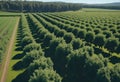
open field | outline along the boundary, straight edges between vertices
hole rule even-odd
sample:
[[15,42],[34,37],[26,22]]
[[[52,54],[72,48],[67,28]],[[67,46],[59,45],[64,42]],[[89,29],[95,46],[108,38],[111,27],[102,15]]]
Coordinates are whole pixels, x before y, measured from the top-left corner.
[[[3,73],[3,70],[5,65],[6,59],[6,57],[8,54],[7,55],[9,46],[11,43],[10,42],[13,31],[17,20],[18,20],[18,17],[0,17],[0,78]],[[11,48],[12,50],[12,45]],[[9,54],[11,54],[10,52]]]
[[[120,82],[120,11],[112,11],[110,12],[106,10],[88,9],[84,9],[81,11],[75,11],[48,13],[25,13],[19,14],[18,12],[18,17],[13,17],[10,13],[10,18],[8,12],[7,16],[2,21],[0,18],[0,34],[5,31],[4,30],[8,29],[10,30],[9,39],[7,43],[9,43],[10,37],[12,34],[14,30],[16,23],[17,18],[20,17],[19,22],[20,20],[18,27],[16,35],[16,39],[14,41],[14,45],[12,48],[11,53],[11,59],[7,59],[9,60],[9,65],[8,70],[6,73],[6,81],[4,79],[4,82],[37,82],[43,80],[43,82],[99,82]],[[10,47],[6,47],[5,51]],[[88,12],[81,12],[83,11],[90,11]],[[6,26],[5,21],[8,22]],[[101,11],[105,11],[106,12],[101,12]],[[5,61],[4,58],[3,61]],[[2,17],[2,12],[1,15]]]
[[0,62],[3,56],[2,54],[4,54],[6,50],[7,42],[8,44],[13,31],[15,23],[16,23],[17,17],[0,17],[0,45],[1,43],[0,48]]
[[[5,63],[3,69],[2,73],[3,71],[1,78],[1,82],[5,82],[6,81],[6,77],[9,65],[10,59],[11,59],[12,49],[13,47],[16,34],[18,25],[19,25],[19,17],[15,19],[17,20],[14,22],[15,25],[11,27],[14,27],[14,30],[13,30],[11,38],[8,46],[9,46],[7,52],[6,51],[6,56],[5,60],[6,58]],[[13,21],[12,20],[12,22],[13,22]]]
[[90,12],[94,11],[93,12],[97,11],[95,12],[113,12],[111,11],[116,12],[114,11],[118,12],[120,11],[120,10],[109,9],[105,9],[95,8],[83,8],[82,11]]
[[11,17],[16,16],[20,16],[21,14],[21,13],[9,12],[0,11],[0,17],[9,17],[7,16]]

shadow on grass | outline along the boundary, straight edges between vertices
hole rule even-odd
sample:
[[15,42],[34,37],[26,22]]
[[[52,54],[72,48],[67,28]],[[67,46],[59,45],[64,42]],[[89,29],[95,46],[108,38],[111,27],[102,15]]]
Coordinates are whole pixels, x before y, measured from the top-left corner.
[[27,63],[23,61],[20,61],[16,63],[12,68],[12,69],[18,71],[16,70],[21,70],[28,67],[30,65],[28,64]]
[[23,50],[21,46],[16,46],[18,47],[14,50],[17,51],[22,51]]
[[101,49],[97,48],[94,47],[94,52],[97,54],[102,54],[104,58],[105,57],[110,57],[110,54],[108,53],[103,52]]
[[29,75],[27,71],[22,72],[24,73],[19,74],[16,78],[11,81],[13,82],[28,82],[29,78]]
[[20,59],[24,57],[24,54],[20,53],[21,54],[17,54],[11,59]]
[[114,63],[112,64],[120,63],[120,58],[116,57],[117,56],[112,56],[110,59],[109,57],[110,61],[110,62]]

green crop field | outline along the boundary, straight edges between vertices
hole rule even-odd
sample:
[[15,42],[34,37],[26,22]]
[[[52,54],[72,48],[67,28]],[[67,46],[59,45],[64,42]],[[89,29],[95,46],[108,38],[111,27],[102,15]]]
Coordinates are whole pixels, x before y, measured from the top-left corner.
[[17,17],[0,17],[0,63],[3,56],[2,53],[3,55],[6,50],[6,47],[9,42],[11,36],[13,31],[14,27],[15,26]]
[[90,12],[94,11],[93,12],[97,11],[96,12],[100,11],[99,12],[101,11],[102,12],[113,12],[111,11],[115,12],[116,10],[116,12],[120,11],[120,10],[109,9],[105,9],[95,8],[82,8],[82,11]]
[[[76,11],[59,12],[39,13],[10,13],[4,12],[0,13],[0,56],[4,65],[4,61],[5,52],[7,51],[8,45],[18,19],[19,17],[19,24],[17,28],[17,32],[15,36],[14,45],[12,48],[12,55],[11,53],[8,69],[6,75],[5,82],[120,82],[120,11],[114,10],[116,11],[101,9],[86,9]],[[2,75],[2,71],[0,71],[1,73]]]

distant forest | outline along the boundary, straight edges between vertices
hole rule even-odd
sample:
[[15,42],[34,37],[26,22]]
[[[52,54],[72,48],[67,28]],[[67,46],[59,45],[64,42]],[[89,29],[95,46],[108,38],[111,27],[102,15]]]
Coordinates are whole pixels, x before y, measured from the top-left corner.
[[107,9],[111,9],[120,10],[120,3],[109,3],[105,4],[91,4],[93,5],[89,4],[85,4],[81,7],[86,8],[98,8]]
[[8,11],[21,12],[56,12],[65,11],[69,11],[73,10],[71,11],[79,10],[83,8],[97,8],[112,9],[120,9],[120,6],[113,5],[103,4],[105,5],[101,4],[97,5],[98,4],[94,5],[96,4],[92,5],[86,4],[76,3],[72,3],[56,2],[47,2],[33,1],[29,1],[23,0],[25,1],[21,0],[0,0],[0,10],[4,11]]
[[28,12],[53,12],[64,11],[75,10],[73,11],[81,9],[83,7],[79,4],[68,3],[58,2],[42,2],[32,1],[28,1],[24,0],[26,1],[21,1],[17,0],[15,1],[7,0],[9,1],[6,0],[4,1],[0,1],[0,10],[9,11],[13,11]]

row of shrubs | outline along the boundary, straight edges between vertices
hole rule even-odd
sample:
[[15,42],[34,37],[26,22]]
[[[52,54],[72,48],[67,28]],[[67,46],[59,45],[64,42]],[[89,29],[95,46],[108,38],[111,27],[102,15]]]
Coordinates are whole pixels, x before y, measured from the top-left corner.
[[[39,21],[41,21],[41,22],[47,30],[46,32],[43,33],[42,31],[45,31],[45,29],[44,28],[42,28],[36,31],[37,34],[39,39],[39,34],[40,36],[44,34],[48,35],[49,34],[49,38],[51,38],[50,40],[46,40],[45,42],[47,43],[47,41],[49,41],[50,44],[50,40],[51,40],[55,38],[58,37],[58,38],[63,38],[65,40],[66,43],[72,43],[73,44],[74,49],[78,49],[80,45],[83,44],[82,40],[80,40],[79,38],[75,38],[75,36],[72,33],[67,33],[66,31],[62,31],[60,29],[55,26],[45,21],[45,20],[37,16],[37,15],[34,15]],[[53,29],[54,30],[54,32],[51,32],[51,30],[50,29]],[[49,32],[51,32],[51,36],[50,35]],[[48,32],[48,31],[50,31]],[[55,36],[57,36],[55,37]],[[45,37],[44,38],[45,38]],[[44,42],[44,41],[43,42]]]
[[[62,79],[59,74],[56,73],[56,71],[54,71],[53,67],[53,63],[51,59],[49,57],[45,57],[40,44],[37,44],[31,33],[30,29],[28,25],[28,23],[25,16],[23,14],[21,17],[21,21],[20,21],[22,32],[22,36],[21,45],[23,49],[23,53],[21,53],[25,55],[24,56],[21,61],[22,65],[19,67],[24,68],[26,68],[25,72],[22,74],[24,75],[21,80],[24,78],[24,80],[22,81],[29,82],[51,82],[49,81],[57,82],[61,82]],[[39,25],[38,26],[39,28]]]
[[[63,76],[63,82],[68,82],[81,81],[81,80],[85,82],[102,82],[100,81],[105,82],[105,81],[109,82],[113,82],[118,80],[112,80],[112,76],[107,77],[103,77],[104,75],[104,73],[102,72],[109,73],[101,69],[105,69],[108,68],[108,61],[109,63],[108,59],[104,58],[103,57],[102,55],[98,55],[94,54],[94,50],[90,47],[87,46],[83,47],[80,48],[74,51],[70,42],[70,44],[67,44],[65,40],[62,38],[55,38],[50,41],[50,45],[48,51],[49,49],[49,57],[51,57],[54,63],[54,67],[59,74]],[[111,74],[115,75],[114,78],[117,76],[118,77],[115,71]],[[117,66],[117,65],[118,64],[114,65]],[[113,69],[114,71],[114,66]],[[42,43],[44,43],[43,41]],[[37,74],[39,74],[38,72]]]
[[[92,32],[93,31],[88,31],[87,33],[87,31],[83,29],[81,30],[77,28],[73,27],[70,26],[70,27],[61,22],[61,23],[58,21],[52,19],[48,17],[41,14],[38,14],[53,24],[57,25],[59,28],[64,29],[68,32],[72,32],[76,37],[83,39],[88,42],[93,43],[98,46],[102,47],[103,46],[108,49],[108,50],[114,52],[112,51],[119,53],[120,53],[119,48],[120,50],[120,44],[119,39],[112,37],[109,36],[108,32],[104,32],[104,34],[97,34],[97,35]],[[107,35],[107,39],[106,37]]]
[[[39,44],[35,43],[30,43],[32,44],[29,44],[26,46],[25,47],[23,51],[23,52],[25,55],[22,60],[22,63],[23,65],[26,69],[24,73],[25,77],[27,74],[27,77],[23,80],[26,82],[51,82],[49,81],[57,82],[61,82],[62,79],[60,75],[54,71],[53,66],[54,65],[52,61],[49,57],[45,57],[44,54],[44,53],[41,48]],[[23,76],[22,78],[24,78]]]
[[[51,57],[51,59],[52,59],[54,63],[54,67],[58,73],[62,76],[63,76],[63,82],[68,82],[81,81],[82,78],[82,81],[87,82],[97,82],[95,81],[101,82],[101,80],[102,76],[104,76],[104,74],[101,74],[101,71],[100,73],[99,71],[99,70],[103,70],[102,69],[107,67],[108,65],[108,59],[106,59],[101,55],[95,54],[93,49],[92,48],[87,46],[83,47],[85,45],[81,44],[80,45],[81,46],[74,51],[74,48],[72,47],[76,47],[78,46],[75,46],[79,44],[73,44],[78,41],[78,42],[82,41],[80,39],[76,39],[71,41],[72,42],[67,43],[66,42],[64,39],[65,38],[53,38],[50,42],[48,52],[47,51],[47,56]],[[88,61],[87,58],[88,57],[90,61],[89,60],[88,64],[84,62]],[[96,64],[94,65],[95,61],[98,60],[97,65]],[[80,66],[80,68],[82,71],[79,70],[79,64]],[[79,60],[79,55],[80,57],[82,54],[82,56]],[[109,79],[106,77],[103,78],[105,79]],[[93,79],[90,79],[94,77],[97,77]],[[93,65],[93,66],[91,66],[91,62]],[[89,64],[90,62],[90,66],[89,68]],[[88,66],[88,68],[86,67],[84,66]],[[40,33],[38,36],[41,35]],[[113,82],[111,79],[110,81]],[[72,55],[73,59],[71,57]],[[83,65],[82,63],[80,62],[83,62]],[[95,67],[94,67],[95,65],[97,66]],[[93,72],[93,70],[94,71],[94,75]],[[100,74],[102,75],[99,75],[99,72]],[[112,76],[109,77],[112,78]],[[109,80],[107,80],[108,82],[109,82]],[[71,79],[74,78],[76,79]],[[43,41],[42,43],[44,43]],[[90,73],[91,71],[92,73]],[[71,44],[72,43],[72,46]],[[85,59],[82,59],[83,58]],[[82,64],[82,67],[81,65]],[[86,72],[87,71],[89,72]]]
[[[103,50],[94,46],[95,52],[96,54],[102,53],[102,54],[104,57],[110,57],[110,61],[111,63],[118,63],[119,61],[118,60],[119,60],[119,58],[115,57],[115,60],[117,59],[117,61],[113,61],[113,57],[110,57],[110,56],[113,56],[110,54],[103,51]],[[56,30],[57,29],[55,25],[53,25],[51,23],[49,23],[46,21],[44,19],[36,15],[34,15],[39,21],[43,21],[41,23],[46,23],[46,26],[43,26],[52,33],[49,29],[51,29],[52,28],[53,30]],[[73,41],[76,40],[75,36],[71,33],[70,32],[68,33],[68,32],[65,32],[65,34],[63,36],[61,36],[65,40],[65,42],[67,42],[67,44],[72,42],[73,39]],[[82,41],[82,44],[84,43],[84,44],[92,47],[93,45],[91,45],[89,42],[85,43],[83,41],[80,40],[78,37],[79,40],[81,41],[81,42],[78,41],[78,42],[76,42],[76,44],[81,44]],[[62,32],[60,30],[57,30],[57,33]],[[54,35],[56,35],[56,33],[55,32],[53,32]],[[39,35],[42,35],[42,33],[39,33]],[[73,49],[75,49],[79,48],[79,47]],[[37,38],[39,38],[38,36]],[[65,39],[68,38],[68,39]],[[44,25],[44,24],[43,25]],[[59,28],[58,29],[59,29]],[[43,29],[42,30],[43,30]],[[41,32],[42,32],[42,31]],[[36,33],[37,33],[37,32]],[[38,34],[37,34],[38,35]],[[78,45],[79,46],[79,45]],[[119,51],[119,50],[118,51]]]
[[[119,68],[116,72],[115,70],[114,72],[114,68],[117,66],[118,69],[120,65],[118,64],[115,65],[115,67],[109,69],[110,70],[113,71],[112,73],[105,70],[101,70],[104,69],[105,69],[109,68],[108,63],[109,63],[108,59],[104,58],[101,54],[95,54],[92,48],[87,46],[83,47],[82,45],[76,50],[74,50],[72,44],[71,46],[71,42],[70,44],[66,44],[65,40],[62,38],[54,38],[54,39],[50,41],[50,45],[48,51],[49,54],[46,54],[52,59],[54,63],[54,67],[59,74],[63,77],[63,82],[72,82],[76,81],[93,82],[105,82],[106,79],[106,82],[119,82],[120,79],[116,80],[115,78],[117,77],[118,78],[120,77],[117,75],[119,71]],[[103,77],[103,76],[108,73],[111,74],[106,77]],[[105,74],[103,73],[104,71],[105,73]],[[79,57],[80,55],[80,59]],[[114,74],[114,78],[113,76]]]
[[[91,31],[95,33],[96,34],[100,34],[100,33],[104,34],[104,32],[110,33],[108,34],[111,36],[113,36],[120,39],[120,37],[119,32],[120,34],[120,28],[119,30],[120,27],[118,23],[118,25],[116,24],[111,24],[110,22],[110,25],[104,25],[106,26],[98,25],[89,24],[85,23],[84,25],[84,22],[81,26],[80,24],[75,22],[71,22],[71,19],[70,21],[69,17],[65,19],[64,17],[56,16],[56,14],[53,14],[53,15],[49,13],[50,14],[47,13],[45,13],[43,14],[58,21],[62,21],[61,22],[76,28],[85,29],[87,30],[85,31]],[[92,23],[92,20],[89,21]],[[95,19],[97,19],[96,17]],[[73,18],[72,20],[74,20]],[[109,24],[108,22],[107,24]],[[119,34],[119,37],[118,36]],[[107,36],[106,37],[107,39]]]
[[[120,34],[119,29],[119,25],[117,28],[112,26],[111,24],[110,26],[111,28],[110,29],[106,27],[96,26],[96,28],[91,27],[87,26],[83,26],[84,24],[81,26],[78,25],[74,22],[73,22],[76,26],[74,26],[67,22],[71,22],[68,18],[68,20],[63,19],[65,18],[61,19],[63,18],[59,18],[59,15],[57,18],[55,14],[53,15],[49,14],[45,13],[47,14],[43,14],[58,21],[62,21],[61,22],[76,28],[77,26],[77,30],[79,30],[78,26],[79,27],[81,28],[79,29],[84,29],[87,31],[85,32],[91,31],[97,35],[98,34],[104,34],[106,37],[107,38],[114,36],[114,37],[119,39],[120,41],[120,36],[119,32]],[[92,20],[91,19],[91,21],[92,21]],[[100,31],[100,29],[101,29],[101,30]],[[111,32],[110,33],[110,31],[111,31]],[[118,31],[118,32],[117,33],[117,31]]]
[[[92,44],[86,43],[80,40],[80,38],[76,38],[72,33],[68,32],[67,32],[64,30],[63,30],[61,31],[57,26],[53,25],[50,23],[46,21],[44,20],[46,19],[44,19],[39,16],[35,14],[33,15],[37,18],[35,19],[38,19],[49,32],[53,33],[56,37],[61,37],[68,43],[72,42],[73,39],[73,41],[77,39],[79,40],[76,42],[76,44],[81,44],[81,42],[85,44],[86,45],[92,46],[90,45]],[[101,53],[101,51],[103,55],[105,55],[107,54],[105,53],[99,49],[98,49],[94,51],[96,52],[94,53]],[[37,35],[44,35],[42,33],[38,33]],[[51,32],[50,28],[51,29],[55,30],[53,31],[55,32]],[[43,31],[38,31],[41,32]],[[108,53],[107,56],[108,58]],[[37,38],[39,38],[38,36]],[[75,47],[74,49],[76,49]],[[43,29],[42,28],[42,30],[43,30]],[[47,34],[47,31],[46,32]],[[64,34],[63,32],[64,31]],[[36,31],[36,33],[37,33],[37,32]],[[45,32],[44,33],[45,35]],[[59,33],[59,36],[58,35]],[[79,46],[80,45],[78,45],[78,46]],[[99,51],[100,52],[98,52],[98,51]],[[109,55],[110,57],[110,54]],[[104,57],[105,57],[106,56],[104,56]]]
[[[57,68],[56,66],[58,63],[54,60],[58,60],[54,58],[58,58],[56,57],[54,57],[54,52],[55,54],[56,45],[57,47],[59,43],[60,44],[62,42],[64,42],[66,45],[66,40],[65,42],[64,38],[56,38],[54,35],[54,38],[50,39],[51,40],[46,40],[46,36],[49,34],[50,35],[48,31],[47,31],[44,33],[43,33],[46,29],[41,26],[40,27],[37,25],[37,26],[36,28],[36,24],[39,24],[41,23],[38,23],[37,19],[36,22],[34,20],[36,19],[31,15],[29,15],[29,19],[30,21],[31,19],[30,24],[33,20],[34,24],[33,22],[34,26],[33,24],[34,29],[32,29],[36,31],[35,32],[38,36],[35,38],[40,38],[38,39],[43,41],[39,42],[43,44],[48,42],[49,41],[49,45],[45,45],[43,46],[49,47],[48,52],[49,53],[46,52],[45,54],[50,57],[51,57],[54,63],[54,67],[58,73],[59,71],[60,75],[62,73],[58,70],[60,69],[63,68],[63,65],[61,61],[60,60],[61,64],[62,67],[59,67],[60,68],[58,69],[57,70],[58,66]],[[82,43],[80,39],[74,39],[76,40],[72,41],[72,43],[74,47],[74,49],[77,49],[82,46],[81,42]],[[45,38],[41,38],[41,35],[45,36],[43,37]],[[58,56],[60,56],[59,53]],[[63,72],[65,72],[64,69]]]
[[117,15],[112,15],[111,13],[112,16],[109,15],[105,16],[101,14],[102,16],[97,15],[99,14],[92,14],[92,16],[89,15],[89,14],[86,16],[82,14],[77,15],[79,16],[73,14],[73,15],[68,14],[70,15],[63,13],[45,13],[46,15],[50,15],[57,19],[62,20],[64,19],[66,22],[67,23],[71,24],[72,26],[79,27],[82,25],[86,27],[91,26],[89,27],[96,28],[105,28],[106,26],[106,29],[113,28],[119,30],[119,24],[120,24],[118,20],[119,20],[119,16],[118,18]]

